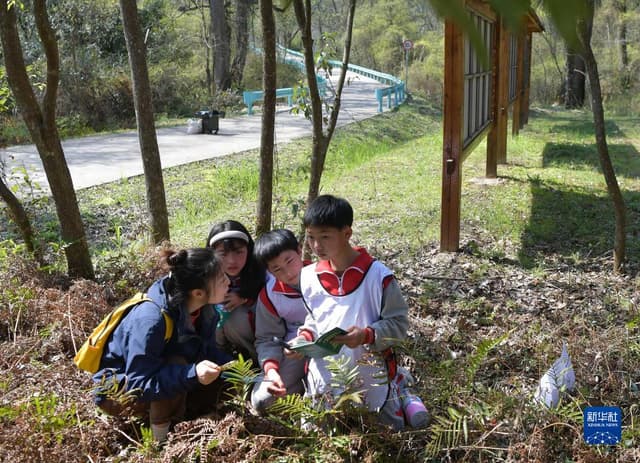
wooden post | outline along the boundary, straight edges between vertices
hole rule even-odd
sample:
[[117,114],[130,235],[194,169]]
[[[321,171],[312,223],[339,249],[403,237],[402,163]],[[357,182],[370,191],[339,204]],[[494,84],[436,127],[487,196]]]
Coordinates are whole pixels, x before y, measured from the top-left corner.
[[527,34],[528,38],[526,47],[524,51],[528,57],[527,61],[529,64],[528,69],[525,69],[524,72],[528,73],[527,79],[527,84],[524,89],[524,92],[522,106],[522,122],[523,126],[528,123],[529,116],[530,102],[530,92],[531,74],[532,40],[533,36],[531,30]]
[[497,163],[506,163],[506,150],[508,115],[508,80],[509,70],[508,66],[509,56],[509,35],[500,18],[495,21],[495,38],[493,68],[493,90],[492,123],[487,140],[487,155],[486,176],[489,178],[497,178]]
[[491,125],[487,137],[486,168],[485,176],[488,178],[497,178],[497,138],[498,98],[498,84],[497,79],[499,68],[499,21],[494,22],[493,40],[491,47],[491,57],[492,79],[491,86],[492,90],[491,97]]
[[508,122],[509,100],[509,61],[510,33],[500,17],[499,24],[500,33],[499,36],[499,65],[497,81],[498,92],[497,111],[497,160],[498,164],[506,164],[507,160],[507,138]]
[[441,218],[441,229],[440,250],[446,252],[455,252],[459,249],[460,226],[461,179],[462,147],[462,128],[464,76],[464,37],[462,32],[451,20],[445,20],[445,27],[444,111],[443,133],[444,131],[443,148]]
[[516,87],[516,98],[513,103],[512,114],[512,136],[517,136],[522,125],[521,119],[524,93],[523,85],[524,81],[523,67],[524,63],[524,48],[525,42],[523,33],[518,37],[517,44],[517,64]]

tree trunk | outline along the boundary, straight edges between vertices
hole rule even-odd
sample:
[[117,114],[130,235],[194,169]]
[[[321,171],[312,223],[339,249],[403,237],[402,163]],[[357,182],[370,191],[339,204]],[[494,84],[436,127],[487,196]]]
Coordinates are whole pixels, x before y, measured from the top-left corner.
[[216,91],[227,90],[231,87],[230,64],[230,45],[229,28],[226,16],[225,0],[210,0],[211,30],[213,41],[214,67],[214,79],[216,86]]
[[56,38],[49,21],[45,0],[34,0],[33,9],[37,30],[44,49],[47,63],[47,79],[45,92],[41,103],[41,107],[31,86],[22,54],[22,48],[17,28],[16,3],[9,7],[9,0],[0,0],[0,34],[8,82],[31,137],[38,150],[52,194],[61,228],[61,238],[64,243],[69,275],[74,278],[93,278],[94,274],[90,254],[71,176],[64,155],[55,121],[56,100],[59,77],[59,56]]
[[598,152],[609,195],[613,202],[615,218],[614,261],[614,271],[620,271],[625,261],[626,237],[625,239],[626,216],[625,205],[612,164],[606,139],[605,121],[599,75],[597,64],[590,42],[592,29],[594,9],[593,0],[586,0],[588,14],[586,18],[578,21],[578,29],[579,39],[583,48],[582,52],[588,73],[591,93],[596,142]]
[[353,22],[355,14],[356,0],[350,0],[346,23],[345,38],[341,71],[334,100],[329,114],[326,134],[323,129],[323,103],[320,96],[316,76],[312,33],[311,0],[294,0],[294,8],[303,45],[306,74],[312,109],[311,113],[312,121],[312,147],[310,179],[306,202],[307,206],[318,196],[327,152],[337,123],[341,102],[341,96],[346,76],[349,60],[352,36]]
[[36,250],[34,236],[30,221],[26,212],[18,199],[7,186],[0,175],[0,197],[4,200],[7,205],[8,209],[7,211],[9,216],[15,223],[18,227],[23,240],[27,249],[31,253],[33,253],[37,260],[40,261],[40,254],[35,252]]
[[626,0],[616,0],[614,3],[614,7],[620,18],[620,22],[618,32],[618,37],[617,37],[619,46],[620,66],[621,70],[626,71],[629,66],[629,59],[627,43],[628,26],[627,9],[627,4]]
[[[302,40],[307,81],[311,103],[312,133],[312,149],[310,167],[310,178],[306,201],[306,208],[319,195],[321,180],[327,153],[338,119],[341,102],[341,95],[344,87],[350,54],[353,25],[355,13],[356,0],[349,0],[349,8],[346,23],[345,39],[343,51],[343,61],[334,99],[328,118],[326,135],[323,129],[323,102],[320,96],[316,75],[312,31],[311,0],[293,0],[295,14]],[[310,258],[310,251],[305,240],[304,251],[304,258]],[[305,231],[303,227],[299,234],[304,237]]]
[[276,53],[275,22],[273,12],[273,0],[260,0],[260,10],[262,19],[263,51],[263,88],[264,94],[262,120],[260,156],[259,191],[258,195],[256,232],[258,236],[271,229],[272,211],[273,165],[276,95]]
[[236,4],[235,19],[235,55],[231,67],[231,81],[233,86],[240,87],[242,83],[244,69],[246,61],[248,43],[250,7],[253,2],[252,0],[237,0]]
[[159,243],[170,238],[169,226],[161,162],[155,128],[151,89],[149,79],[146,58],[146,49],[141,28],[139,22],[136,0],[120,0],[120,5],[133,85],[133,94],[138,131],[138,135],[144,169],[148,210],[150,217],[153,241]]
[[204,44],[205,58],[205,74],[207,94],[210,100],[213,98],[214,92],[214,88],[212,72],[211,55],[211,49],[209,45],[211,41],[209,27],[207,26],[212,23],[205,16],[204,7],[198,7],[199,12],[202,25],[201,31]]
[[584,60],[578,51],[567,45],[566,70],[566,81],[564,87],[564,104],[567,109],[571,109],[582,108],[584,105],[586,76]]
[[324,141],[322,110],[322,102],[320,96],[316,77],[315,64],[312,30],[311,5],[309,0],[294,0],[294,8],[303,46],[304,57],[307,82],[309,89],[309,97],[311,101],[312,136],[312,147],[310,173],[310,179],[307,197],[307,206],[317,197],[319,189],[326,152],[323,148],[329,146]]
[[634,80],[634,76],[629,66],[628,39],[628,28],[629,20],[628,16],[627,0],[618,0],[614,2],[614,7],[617,12],[620,19],[619,27],[617,37],[620,62],[619,68],[620,72],[618,80],[619,85],[623,91],[628,91],[632,85]]

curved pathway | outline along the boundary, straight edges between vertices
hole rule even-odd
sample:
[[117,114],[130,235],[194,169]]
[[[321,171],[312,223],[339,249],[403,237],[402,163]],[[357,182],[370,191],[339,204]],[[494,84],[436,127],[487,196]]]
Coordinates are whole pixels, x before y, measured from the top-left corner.
[[[66,140],[62,144],[75,188],[80,189],[142,174],[143,170],[137,132],[92,136]],[[260,147],[261,114],[255,115],[220,119],[218,135],[199,134],[190,136],[186,132],[186,119],[184,126],[157,129],[157,138],[163,168],[236,153]],[[384,86],[374,80],[349,72],[346,77],[349,84],[344,87],[338,126],[375,116],[377,112],[377,102],[374,95],[375,89]],[[22,145],[0,150],[0,162],[5,162],[6,170],[10,175],[9,183],[13,183],[11,178],[17,167],[24,167],[33,181],[37,182],[44,191],[48,193],[48,185],[37,150],[34,145]],[[311,123],[301,115],[291,115],[288,109],[279,109],[276,116],[275,143],[282,143],[311,134]],[[336,83],[338,75],[335,71],[330,81]]]

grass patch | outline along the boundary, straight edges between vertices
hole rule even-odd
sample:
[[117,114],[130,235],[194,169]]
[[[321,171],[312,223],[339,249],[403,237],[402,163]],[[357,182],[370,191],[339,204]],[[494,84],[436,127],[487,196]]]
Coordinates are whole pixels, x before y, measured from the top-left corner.
[[[480,249],[495,256],[512,259],[529,268],[541,266],[547,250],[572,259],[609,254],[613,244],[614,221],[591,131],[593,126],[588,113],[573,111],[533,110],[529,124],[518,137],[508,139],[508,164],[499,167],[499,182],[495,185],[483,183],[486,143],[481,143],[464,164],[461,212],[461,245],[471,241],[481,243]],[[356,242],[375,248],[391,241],[401,250],[414,250],[427,245],[436,246],[439,239],[442,141],[440,114],[421,100],[413,100],[398,109],[339,129],[330,147],[320,191],[345,196],[352,202],[356,213],[354,228]],[[213,223],[232,218],[243,221],[251,230],[254,224],[258,181],[258,149],[237,155],[198,162],[165,170],[165,182],[173,243],[179,246],[200,246]],[[81,209],[96,254],[139,241],[147,231],[143,177],[139,176],[80,191],[78,195]],[[608,122],[611,155],[628,209],[628,255],[631,265],[637,265],[640,248],[638,217],[640,210],[640,155],[635,143],[640,137],[636,118],[617,118]],[[310,149],[309,139],[301,139],[277,148],[275,156],[273,226],[298,229],[308,182]],[[58,232],[52,207],[34,204],[32,209],[44,241],[53,243]],[[15,230],[0,228],[5,237],[16,238]]]

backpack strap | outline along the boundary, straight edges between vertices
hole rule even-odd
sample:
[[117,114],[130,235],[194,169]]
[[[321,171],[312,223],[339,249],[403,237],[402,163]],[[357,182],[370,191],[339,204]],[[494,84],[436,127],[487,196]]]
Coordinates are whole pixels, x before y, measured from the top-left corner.
[[146,293],[139,292],[131,299],[139,299],[139,302],[145,302],[147,301],[153,303],[161,312],[165,321],[165,334],[164,339],[167,344],[172,336],[174,325],[174,321],[167,310],[163,308],[154,301],[148,297]]
[[167,311],[163,309],[160,310],[162,310],[162,314],[165,320],[165,342],[169,342],[172,336],[174,324],[173,320]]

